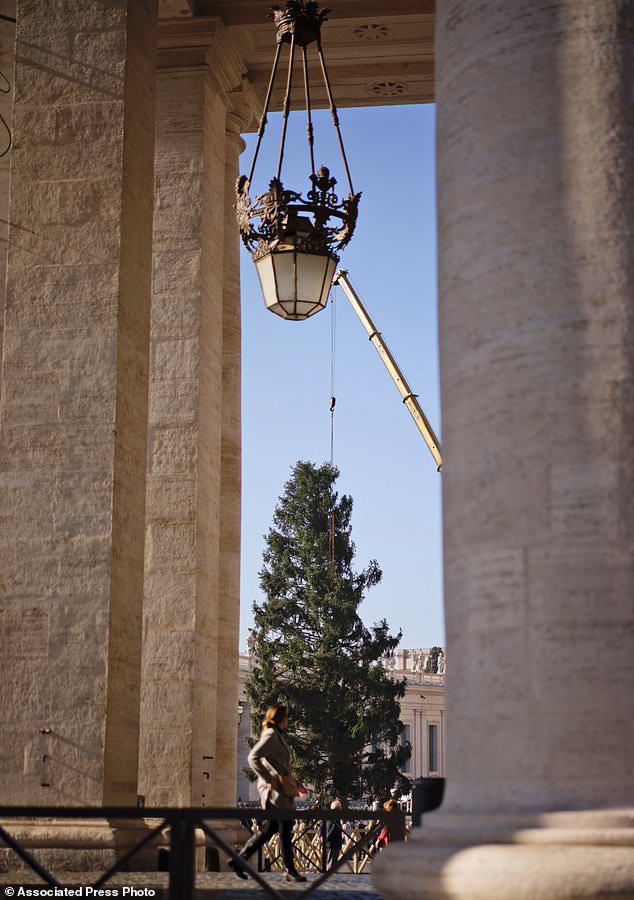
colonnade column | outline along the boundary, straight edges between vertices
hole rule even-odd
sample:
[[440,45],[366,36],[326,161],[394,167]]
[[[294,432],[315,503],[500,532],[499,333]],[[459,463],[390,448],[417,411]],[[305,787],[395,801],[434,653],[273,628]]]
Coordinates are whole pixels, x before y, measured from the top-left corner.
[[141,791],[147,804],[208,806],[219,802],[216,793],[224,785],[235,801],[237,706],[237,625],[239,613],[240,461],[240,333],[239,280],[235,216],[228,222],[238,151],[236,138],[226,139],[229,87],[241,84],[243,68],[225,39],[221,23],[213,19],[198,26],[192,52],[197,54],[203,27],[209,44],[205,59],[186,67],[160,69],[158,97],[151,373],[143,666]]
[[136,804],[137,791],[150,298],[157,0],[87,0],[80,4],[51,0],[45,3],[21,3],[18,11],[6,301],[0,415],[1,500],[0,535],[0,626],[3,650],[0,676],[1,744],[0,791],[4,804]]
[[242,115],[238,114],[239,104],[236,99],[233,110],[227,114],[225,178],[225,225],[223,297],[222,414],[220,515],[221,524],[220,539],[218,614],[218,671],[217,690],[219,701],[216,711],[216,759],[213,788],[214,804],[232,806],[236,801],[238,738],[239,658],[241,499],[241,349],[240,244],[235,211],[235,187],[239,172],[239,157],[245,147],[241,132],[248,120],[249,110],[242,105]]
[[223,221],[215,209],[224,197],[224,105],[210,84],[206,66],[192,69],[160,71],[158,82],[148,475],[147,534],[146,543],[140,791],[151,805],[202,805],[203,780],[209,780],[215,743],[217,615],[222,324]]
[[488,0],[445,0],[437,5],[438,103],[438,181],[441,377],[443,411],[445,600],[450,665],[447,674],[447,797],[441,810],[429,816],[408,846],[392,847],[374,866],[373,877],[385,898],[554,898],[634,896],[633,654],[634,530],[634,166],[632,6],[628,0],[564,0],[502,4]]

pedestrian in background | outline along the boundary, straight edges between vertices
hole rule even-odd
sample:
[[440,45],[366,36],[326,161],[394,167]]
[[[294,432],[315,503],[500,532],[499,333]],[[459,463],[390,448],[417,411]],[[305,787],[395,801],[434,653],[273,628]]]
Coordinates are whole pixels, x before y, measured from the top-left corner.
[[[327,820],[322,823],[321,832],[322,840],[325,842],[327,850],[327,859],[326,864],[329,871],[336,863],[340,857],[343,844],[343,830],[340,819],[335,820]],[[330,805],[330,810],[336,810],[341,809],[342,805],[340,799],[334,799]]]
[[[389,845],[390,841],[390,835],[389,826],[385,825],[381,830],[374,844],[375,851],[378,851]],[[383,804],[383,808],[388,812],[392,812],[400,809],[398,802],[394,799],[391,799]]]

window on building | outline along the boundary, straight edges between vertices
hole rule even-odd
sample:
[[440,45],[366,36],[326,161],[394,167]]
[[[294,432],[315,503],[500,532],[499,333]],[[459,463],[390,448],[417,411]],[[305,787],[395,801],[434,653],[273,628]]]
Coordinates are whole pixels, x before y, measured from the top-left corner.
[[[411,729],[410,725],[405,725],[403,730],[400,736],[400,743],[402,747],[409,743],[411,744]],[[410,772],[411,768],[411,756],[403,765],[402,771],[405,773]]]
[[430,773],[438,771],[438,725],[428,725],[428,768]]

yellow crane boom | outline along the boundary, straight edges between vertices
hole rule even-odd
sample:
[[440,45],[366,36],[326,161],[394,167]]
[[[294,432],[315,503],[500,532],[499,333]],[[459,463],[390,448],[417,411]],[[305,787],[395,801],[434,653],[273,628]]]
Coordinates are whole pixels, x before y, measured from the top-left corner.
[[417,395],[413,393],[405,377],[357,293],[350,282],[347,270],[337,270],[332,283],[340,286],[367,331],[370,340],[373,344],[392,378],[433,457],[437,465],[438,471],[442,469],[441,447],[430,423],[418,402]]

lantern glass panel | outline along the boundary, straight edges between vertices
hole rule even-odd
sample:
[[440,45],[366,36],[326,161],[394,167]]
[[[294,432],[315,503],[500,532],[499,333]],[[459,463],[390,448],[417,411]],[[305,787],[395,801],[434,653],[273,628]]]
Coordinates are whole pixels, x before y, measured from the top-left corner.
[[315,304],[311,302],[307,302],[299,300],[296,305],[296,310],[297,314],[303,316],[307,317],[315,311],[318,311],[319,307]]
[[278,302],[285,304],[294,304],[296,297],[296,276],[295,253],[292,251],[272,252],[273,263],[275,270],[277,286]]
[[330,256],[328,259],[328,263],[326,275],[320,300],[321,307],[325,307],[327,304],[328,298],[332,284],[333,279],[338,261],[337,257]]
[[259,278],[266,306],[270,308],[277,303],[277,292],[274,269],[271,254],[267,254],[259,259],[255,263]]
[[322,295],[328,265],[329,257],[324,255],[317,255],[306,253],[298,253],[297,270],[297,300],[314,304],[319,303]]

